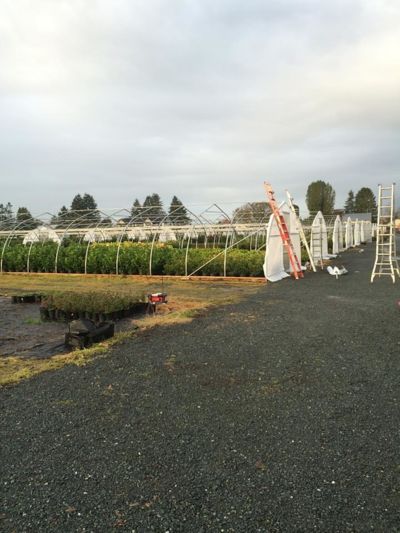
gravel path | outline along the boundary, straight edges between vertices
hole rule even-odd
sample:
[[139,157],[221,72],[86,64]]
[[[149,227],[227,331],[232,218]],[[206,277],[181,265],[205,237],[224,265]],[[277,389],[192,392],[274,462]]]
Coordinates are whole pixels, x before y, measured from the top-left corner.
[[352,251],[343,254],[343,262],[351,272],[338,280],[324,272],[309,274],[301,281],[287,280],[263,287],[247,301],[211,311],[190,324],[148,331],[84,368],[67,367],[2,391],[2,531],[128,531],[187,532],[216,531],[400,531],[400,382],[400,315],[395,303],[400,297],[400,283],[393,285],[387,278],[369,284],[373,245],[363,253]]

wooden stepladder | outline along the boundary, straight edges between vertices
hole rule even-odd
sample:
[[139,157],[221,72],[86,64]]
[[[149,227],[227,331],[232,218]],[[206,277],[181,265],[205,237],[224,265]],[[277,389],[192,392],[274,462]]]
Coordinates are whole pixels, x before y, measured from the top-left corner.
[[281,213],[275,199],[273,190],[270,184],[264,181],[264,186],[267,196],[269,205],[276,221],[281,239],[287,251],[293,275],[294,275],[295,279],[303,278],[304,276],[301,266],[301,264],[296,254],[290,237],[290,233],[284,217]]
[[[314,272],[316,272],[316,269],[312,254],[305,234],[303,226],[294,206],[293,199],[290,194],[288,190],[286,190],[287,200],[288,198],[288,204],[296,220],[297,226],[300,236],[302,242],[307,252],[310,262],[310,264]],[[322,244],[321,247],[322,250]]]
[[391,276],[393,283],[395,283],[396,272],[400,278],[400,270],[396,253],[396,242],[394,220],[394,209],[395,183],[390,186],[385,186],[379,185],[378,196],[378,209],[377,222],[376,245],[376,254],[375,261],[371,277],[371,284],[374,280],[374,277],[387,275]]

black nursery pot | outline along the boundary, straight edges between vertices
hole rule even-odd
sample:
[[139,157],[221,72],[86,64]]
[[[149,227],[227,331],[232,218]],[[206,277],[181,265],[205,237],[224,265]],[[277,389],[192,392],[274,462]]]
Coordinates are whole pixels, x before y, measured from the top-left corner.
[[48,309],[44,307],[40,307],[40,317],[42,321],[48,321],[49,319],[49,311]]
[[67,320],[67,314],[66,312],[62,310],[58,310],[58,314],[57,319],[64,322]]

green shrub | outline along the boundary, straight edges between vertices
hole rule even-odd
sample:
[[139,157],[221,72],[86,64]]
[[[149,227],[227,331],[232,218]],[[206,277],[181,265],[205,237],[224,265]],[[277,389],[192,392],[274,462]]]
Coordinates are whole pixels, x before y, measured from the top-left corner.
[[[54,272],[58,247],[57,268],[57,272],[74,273],[83,273],[85,269],[85,257],[88,249],[87,262],[87,273],[112,274],[116,272],[116,265],[117,253],[119,247],[119,266],[118,270],[120,274],[138,274],[145,275],[149,274],[149,268],[151,249],[151,243],[135,243],[127,241],[123,242],[93,243],[88,247],[87,243],[81,243],[71,240],[59,246],[55,243],[36,243],[32,245],[30,256],[30,272]],[[180,249],[170,245],[156,244],[153,249],[152,260],[152,275],[185,275],[185,270],[186,249]],[[227,276],[263,276],[262,266],[264,259],[264,251],[251,251],[235,248],[227,251],[226,272]],[[224,276],[224,249],[190,248],[188,252],[188,260],[187,271],[189,275],[199,268],[197,275]],[[26,271],[27,259],[30,247],[15,243],[8,246],[5,251],[3,265],[3,271]]]
[[87,245],[82,244],[74,242],[71,242],[69,245],[60,247],[59,252],[57,264],[57,271],[67,273],[75,273],[84,272],[84,264],[86,249]]
[[27,270],[27,260],[29,251],[29,247],[25,246],[21,244],[13,244],[6,247],[5,252],[3,258],[3,271],[19,272],[23,272]]
[[115,312],[128,310],[132,307],[139,303],[144,303],[146,300],[146,295],[142,292],[123,294],[119,294],[108,292],[79,293],[67,291],[65,292],[57,292],[46,296],[42,301],[42,305],[49,309],[56,309],[61,310],[67,313],[78,313],[82,312],[95,313],[102,313],[106,314]]

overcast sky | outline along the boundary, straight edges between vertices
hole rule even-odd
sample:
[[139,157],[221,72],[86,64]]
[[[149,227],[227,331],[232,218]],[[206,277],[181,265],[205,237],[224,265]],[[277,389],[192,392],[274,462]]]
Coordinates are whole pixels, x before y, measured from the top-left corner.
[[262,182],[269,179],[281,198],[286,187],[303,207],[307,185],[318,178],[331,182],[337,193],[337,208],[342,206],[349,190],[369,185],[375,192],[378,183],[400,182],[400,0],[0,0],[0,203],[9,201],[15,206],[26,206],[34,213],[57,210],[64,204],[69,205],[75,193],[91,193],[100,207],[129,207],[137,196],[142,201],[147,193],[158,192],[167,205],[174,193],[188,204],[233,204],[264,199]]

